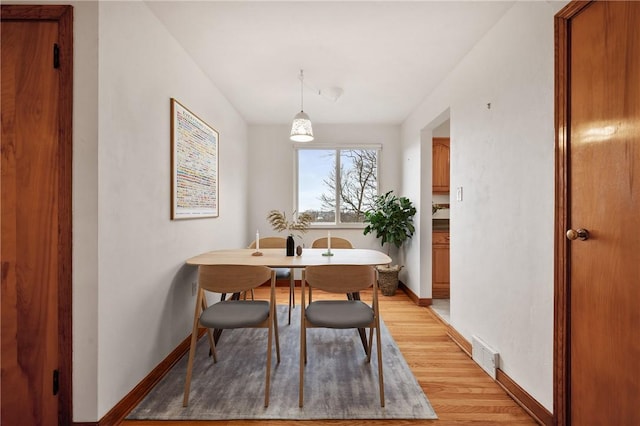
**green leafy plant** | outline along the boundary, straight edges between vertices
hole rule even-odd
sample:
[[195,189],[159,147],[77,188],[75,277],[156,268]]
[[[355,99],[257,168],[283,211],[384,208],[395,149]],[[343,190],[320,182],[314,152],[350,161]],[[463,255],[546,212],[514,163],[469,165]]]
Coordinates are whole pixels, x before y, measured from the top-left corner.
[[399,248],[405,241],[411,238],[415,231],[413,223],[413,218],[417,211],[410,200],[405,197],[397,197],[390,191],[382,195],[377,196],[374,200],[373,207],[365,213],[364,221],[367,225],[364,230],[365,235],[375,232],[376,238],[380,238],[382,246],[387,243],[387,254],[389,253],[391,243]]

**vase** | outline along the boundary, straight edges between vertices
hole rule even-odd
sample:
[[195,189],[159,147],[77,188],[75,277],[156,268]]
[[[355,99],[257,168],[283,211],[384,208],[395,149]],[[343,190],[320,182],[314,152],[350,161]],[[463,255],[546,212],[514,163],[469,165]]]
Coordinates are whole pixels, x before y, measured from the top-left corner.
[[292,236],[290,235],[289,235],[286,242],[286,256],[294,256],[295,246],[295,242]]

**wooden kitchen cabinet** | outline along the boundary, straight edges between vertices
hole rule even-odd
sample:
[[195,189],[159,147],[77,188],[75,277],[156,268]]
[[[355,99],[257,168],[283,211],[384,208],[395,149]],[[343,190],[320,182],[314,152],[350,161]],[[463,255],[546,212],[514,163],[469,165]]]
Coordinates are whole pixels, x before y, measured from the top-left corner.
[[450,248],[449,239],[450,235],[448,231],[433,231],[432,247],[432,299],[448,299],[450,296]]
[[450,138],[446,137],[434,137],[433,140],[432,164],[433,168],[433,193],[440,194],[448,194],[450,191],[450,142]]

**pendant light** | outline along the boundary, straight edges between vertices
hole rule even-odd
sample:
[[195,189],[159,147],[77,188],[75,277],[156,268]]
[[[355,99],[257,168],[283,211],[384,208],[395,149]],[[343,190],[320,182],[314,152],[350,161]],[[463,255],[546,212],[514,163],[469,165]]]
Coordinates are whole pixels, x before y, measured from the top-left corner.
[[303,81],[304,79],[303,70],[300,70],[301,92],[301,111],[294,117],[291,130],[290,139],[295,142],[308,142],[313,141],[314,137],[313,138],[312,124],[308,115],[303,110],[303,97],[304,85]]

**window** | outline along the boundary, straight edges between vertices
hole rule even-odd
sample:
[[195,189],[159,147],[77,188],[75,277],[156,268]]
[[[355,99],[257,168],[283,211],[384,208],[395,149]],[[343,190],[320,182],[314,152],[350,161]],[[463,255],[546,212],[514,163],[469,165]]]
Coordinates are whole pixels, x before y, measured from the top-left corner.
[[380,150],[379,146],[334,148],[318,147],[308,147],[296,146],[297,166],[297,211],[312,214],[314,224],[338,225],[343,224],[357,224],[363,222],[364,214],[372,205],[374,199],[378,192],[378,161]]

